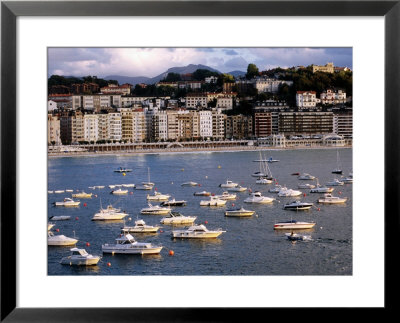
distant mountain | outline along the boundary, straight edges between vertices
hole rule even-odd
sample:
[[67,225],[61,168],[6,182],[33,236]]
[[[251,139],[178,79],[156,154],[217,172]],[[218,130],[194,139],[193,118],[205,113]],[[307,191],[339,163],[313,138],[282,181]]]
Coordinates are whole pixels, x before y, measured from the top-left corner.
[[237,70],[234,71],[232,71],[225,74],[230,74],[235,77],[243,76],[246,75],[246,72],[241,71]]
[[120,84],[129,83],[135,85],[139,83],[152,84],[156,83],[165,78],[169,73],[186,74],[195,72],[198,69],[204,69],[209,70],[213,72],[222,73],[217,70],[207,66],[200,64],[190,64],[182,67],[174,67],[170,68],[166,71],[152,78],[141,76],[137,76],[131,77],[129,76],[111,75],[104,77],[105,80],[117,80]]

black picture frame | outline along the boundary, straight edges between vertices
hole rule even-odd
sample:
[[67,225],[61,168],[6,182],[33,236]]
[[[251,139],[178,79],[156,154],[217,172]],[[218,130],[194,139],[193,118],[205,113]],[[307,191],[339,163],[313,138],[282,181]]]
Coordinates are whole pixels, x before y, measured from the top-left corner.
[[[385,20],[385,119],[385,199],[385,307],[367,311],[369,318],[373,318],[372,314],[377,312],[380,318],[395,308],[395,289],[399,284],[398,274],[393,273],[398,252],[395,239],[399,232],[399,216],[394,204],[399,198],[399,133],[398,126],[400,105],[399,101],[400,79],[400,1],[266,1],[197,1],[105,1],[99,2],[81,1],[2,1],[1,6],[1,287],[1,321],[8,322],[141,322],[173,322],[210,321],[214,322],[242,320],[243,314],[249,318],[245,321],[257,320],[265,316],[267,310],[280,314],[291,315],[292,311],[303,312],[316,309],[266,308],[29,308],[17,308],[16,303],[17,298],[16,283],[17,264],[16,259],[16,193],[17,189],[16,172],[16,135],[17,131],[16,116],[16,34],[16,19],[20,16],[345,16],[383,16]],[[336,314],[336,309],[324,308],[332,319],[342,314]]]

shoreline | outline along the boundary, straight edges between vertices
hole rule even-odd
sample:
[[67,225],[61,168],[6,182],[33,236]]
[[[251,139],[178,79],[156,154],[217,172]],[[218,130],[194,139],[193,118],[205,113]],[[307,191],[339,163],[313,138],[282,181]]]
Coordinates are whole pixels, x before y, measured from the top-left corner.
[[333,149],[350,149],[353,147],[348,145],[344,146],[324,146],[307,146],[285,147],[249,146],[225,147],[203,148],[171,148],[153,149],[122,151],[124,150],[118,151],[78,152],[72,152],[48,153],[48,158],[77,157],[86,157],[109,156],[131,156],[153,154],[173,154],[196,153],[230,152],[253,151],[264,151],[268,150],[275,151],[298,150]]

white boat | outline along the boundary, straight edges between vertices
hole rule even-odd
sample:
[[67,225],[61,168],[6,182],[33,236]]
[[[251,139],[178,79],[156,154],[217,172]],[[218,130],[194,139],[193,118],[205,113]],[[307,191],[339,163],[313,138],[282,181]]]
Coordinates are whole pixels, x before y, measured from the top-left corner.
[[307,173],[304,173],[298,176],[299,181],[300,180],[314,180],[316,177]]
[[129,187],[127,188],[132,187],[133,187],[134,189],[135,185],[136,184],[122,184],[122,187],[126,187],[124,188]]
[[55,223],[53,223],[49,222],[48,225],[47,231],[48,229],[48,231],[52,229],[55,225]]
[[260,179],[259,177],[256,181],[256,184],[261,184],[265,185],[267,184],[271,184],[273,181],[269,179],[260,177]]
[[230,194],[226,191],[225,191],[220,195],[216,195],[217,198],[224,200],[235,200],[237,196],[235,195],[237,194]]
[[303,194],[301,191],[291,189],[283,188],[278,192],[278,196],[283,197],[292,197],[299,196]]
[[135,221],[135,226],[124,226],[121,230],[122,232],[142,233],[156,233],[159,229],[159,227],[157,226],[146,225],[145,221],[141,219]]
[[334,188],[333,187],[321,186],[318,181],[318,179],[317,178],[317,183],[315,188],[310,189],[310,193],[329,193],[333,192]]
[[330,194],[324,194],[324,197],[318,199],[318,203],[325,204],[341,204],[346,202],[347,200],[346,196],[345,198],[336,197]]
[[143,185],[152,187],[156,184],[152,182],[150,180],[150,170],[148,166],[148,181],[146,182],[141,182],[142,186]]
[[184,200],[180,200],[170,199],[172,200],[164,201],[159,205],[164,206],[185,206],[187,202]]
[[286,233],[288,240],[293,241],[307,241],[312,240],[311,236],[309,235],[301,235],[291,232],[293,233]]
[[102,185],[101,185],[99,186],[94,186],[95,189],[101,189],[106,187]]
[[334,179],[331,181],[326,183],[326,186],[343,186],[344,184],[344,182],[343,181],[339,181],[339,180],[335,178],[336,179]]
[[288,210],[297,210],[295,211],[302,210],[309,210],[313,205],[313,203],[304,202],[298,201],[294,201],[289,203],[288,203],[284,205],[283,209]]
[[72,198],[91,198],[93,194],[94,193],[89,193],[82,192],[78,193],[72,194]]
[[235,183],[229,180],[226,181],[226,182],[219,185],[219,187],[224,188],[230,188],[238,186],[238,183]]
[[135,186],[136,191],[137,190],[152,190],[153,188],[153,186],[151,185],[145,184],[141,184],[143,185]]
[[61,194],[59,193],[63,193],[66,191],[62,190],[55,190],[54,193]]
[[278,193],[283,189],[288,189],[284,186],[279,185],[275,185],[275,186],[269,189],[268,191],[271,193]]
[[132,169],[129,169],[120,167],[119,169],[115,170],[114,171],[114,172],[121,173],[132,172]]
[[120,209],[114,208],[110,203],[104,210],[101,206],[98,213],[94,214],[92,221],[98,221],[117,220],[121,220],[127,216],[128,215],[125,211],[123,212],[122,213]]
[[110,194],[117,195],[123,195],[128,194],[128,190],[124,190],[120,188],[119,189],[111,191]]
[[255,212],[256,211],[248,210],[247,210],[242,207],[241,208],[229,209],[225,211],[225,216],[245,217],[252,216]]
[[350,177],[345,177],[341,178],[341,181],[345,184],[352,184],[353,182],[353,178],[349,176]]
[[221,229],[213,230],[209,230],[202,224],[198,225],[194,225],[185,230],[173,230],[172,233],[172,237],[175,238],[186,238],[197,239],[212,238],[216,238],[226,231],[224,231]]
[[229,188],[227,188],[227,191],[239,192],[243,192],[247,190],[247,188],[245,187],[243,187],[239,185],[238,186]]
[[76,239],[67,237],[64,235],[54,235],[54,233],[50,231],[48,231],[48,245],[51,246],[67,246],[74,245],[79,241]]
[[115,185],[109,185],[107,186],[111,189],[113,189],[117,186]]
[[68,220],[72,217],[71,216],[67,216],[64,215],[60,216],[52,216],[48,219],[54,221],[59,221]]
[[168,194],[163,194],[159,192],[155,192],[154,195],[147,195],[147,200],[154,201],[167,201],[170,197],[170,195]]
[[162,207],[158,205],[153,206],[153,205],[149,203],[148,205],[149,207],[141,209],[141,213],[143,214],[156,215],[165,215],[171,212],[171,208],[167,207]]
[[101,258],[100,256],[94,256],[90,254],[87,253],[85,249],[73,248],[71,250],[70,248],[71,254],[71,255],[67,257],[63,257],[60,262],[61,264],[66,265],[88,266],[93,265],[97,265]]
[[183,183],[182,182],[181,186],[198,186],[199,184],[195,182],[191,181]]
[[270,163],[275,162],[279,162],[279,160],[275,159],[274,159],[271,157],[267,159],[258,159],[253,161],[256,162],[268,162]]
[[71,189],[67,189],[64,191],[69,192],[73,192],[73,190]]
[[202,191],[200,192],[196,192],[192,195],[197,196],[210,196],[211,194],[211,193],[206,191]]
[[210,196],[210,199],[208,200],[201,200],[200,202],[200,206],[223,206],[225,205],[227,201],[221,199],[216,196]]
[[333,170],[332,171],[333,174],[342,174],[342,170],[340,161],[339,152],[337,149],[337,167]]
[[293,220],[289,220],[291,221],[279,222],[274,224],[274,230],[284,230],[303,229],[310,229],[314,227],[316,223],[314,222],[305,222]]
[[137,242],[131,234],[127,233],[128,234],[123,234],[117,238],[115,244],[103,244],[102,249],[103,253],[120,254],[138,254],[142,255],[155,254],[159,254],[163,247],[161,246],[156,246],[149,243],[145,243]]
[[250,193],[250,196],[244,200],[245,203],[249,203],[264,204],[271,203],[276,199],[274,198],[262,196],[261,192],[255,191],[257,192]]
[[71,207],[75,207],[79,206],[80,202],[81,201],[74,201],[73,199],[69,198],[63,198],[65,199],[61,202],[55,202],[54,205],[57,206]]
[[303,189],[311,189],[316,187],[315,185],[308,183],[300,184],[299,182],[298,187],[298,188]]
[[271,180],[272,178],[272,174],[269,168],[267,160],[262,158],[262,154],[260,150],[259,155],[260,153],[259,166],[259,171],[256,172],[251,175],[251,176],[261,178],[265,178]]
[[48,193],[50,194],[54,193],[54,191],[49,190]]
[[161,219],[160,223],[163,224],[181,225],[184,224],[193,224],[197,217],[193,216],[185,216],[178,212],[170,212],[167,216]]

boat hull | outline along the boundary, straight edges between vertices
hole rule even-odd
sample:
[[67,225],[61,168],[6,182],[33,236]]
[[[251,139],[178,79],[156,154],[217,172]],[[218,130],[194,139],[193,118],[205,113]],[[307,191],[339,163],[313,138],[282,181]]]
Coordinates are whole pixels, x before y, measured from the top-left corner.
[[77,266],[88,266],[97,265],[101,258],[102,257],[97,257],[78,259],[74,259],[70,257],[65,257],[61,259],[60,263],[64,265]]
[[127,216],[127,214],[122,214],[104,215],[100,214],[98,215],[96,214],[92,219],[92,221],[99,221],[116,220],[121,220]]
[[284,230],[303,229],[310,229],[314,227],[315,225],[315,223],[304,223],[298,224],[300,223],[292,224],[280,223],[276,223],[274,226],[274,230]]
[[172,220],[164,219],[166,220],[162,220],[160,223],[164,224],[175,225],[190,224],[194,223],[195,219],[176,219]]
[[313,206],[311,205],[307,206],[284,206],[284,209],[287,210],[292,210],[296,211],[301,210],[308,210]]
[[319,201],[318,199],[318,203],[325,204],[342,204],[347,202],[347,199],[331,200],[324,200],[320,199]]
[[70,246],[74,245],[79,241],[75,239],[70,239],[72,240],[65,240],[61,241],[57,240],[48,240],[48,246]]
[[141,249],[143,248],[134,248],[130,247],[120,248],[116,248],[112,246],[103,245],[102,248],[103,253],[118,254],[132,254],[141,255],[158,254],[160,253],[163,247],[156,247]]
[[222,232],[216,232],[196,233],[191,233],[176,231],[172,231],[172,234],[173,238],[192,239],[207,239],[216,238],[222,234]]
[[165,210],[149,211],[143,211],[142,209],[141,214],[150,215],[166,215],[172,210]]
[[248,217],[252,216],[255,212],[256,211],[247,211],[249,212],[241,211],[236,212],[234,211],[226,211],[225,214],[225,216],[236,217]]

